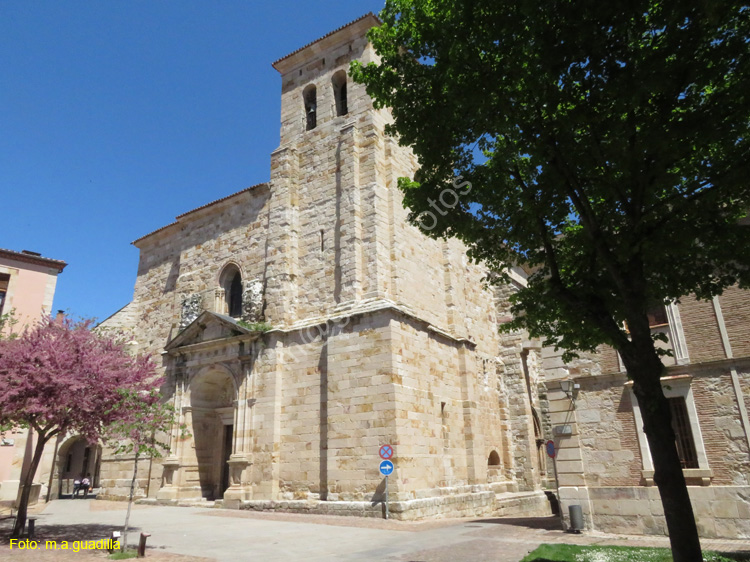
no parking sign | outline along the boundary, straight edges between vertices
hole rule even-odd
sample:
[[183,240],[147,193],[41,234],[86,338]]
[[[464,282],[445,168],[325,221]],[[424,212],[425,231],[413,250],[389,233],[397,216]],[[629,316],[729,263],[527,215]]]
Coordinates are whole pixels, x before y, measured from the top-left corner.
[[545,448],[546,446],[546,451],[549,457],[554,459],[556,456],[556,451],[554,441],[550,440],[549,439],[546,443]]

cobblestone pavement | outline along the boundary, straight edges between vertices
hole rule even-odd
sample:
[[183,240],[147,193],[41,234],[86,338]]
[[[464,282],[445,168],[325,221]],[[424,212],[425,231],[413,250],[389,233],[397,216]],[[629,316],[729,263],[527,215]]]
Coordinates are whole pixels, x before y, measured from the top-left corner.
[[[153,506],[139,506],[131,514],[130,544],[136,542],[141,531],[151,534],[147,559],[157,562],[187,562],[273,560],[420,562],[448,562],[467,561],[516,562],[541,543],[602,544],[637,546],[668,546],[665,537],[631,537],[593,533],[574,535],[558,531],[556,518],[512,519],[453,519],[419,522],[386,521],[377,519],[296,514],[267,513],[214,509]],[[112,530],[119,529],[124,522],[126,503],[91,500],[59,500],[51,502],[38,516],[37,527],[38,550],[31,551],[9,550],[8,543],[9,521],[0,522],[0,559],[24,561],[74,561],[106,560],[103,552],[44,550],[45,540],[68,541],[100,539],[109,537]],[[750,541],[704,540],[704,548],[723,551],[750,551]]]

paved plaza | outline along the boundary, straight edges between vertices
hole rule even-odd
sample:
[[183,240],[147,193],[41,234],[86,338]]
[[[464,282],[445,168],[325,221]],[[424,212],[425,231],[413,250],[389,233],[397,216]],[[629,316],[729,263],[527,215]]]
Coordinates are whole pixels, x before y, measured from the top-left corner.
[[[481,561],[516,562],[541,543],[620,544],[635,546],[667,546],[666,538],[627,537],[595,533],[573,535],[559,531],[556,518],[515,519],[509,518],[460,519],[406,522],[350,517],[251,512],[220,509],[134,505],[131,517],[131,543],[135,543],[140,532],[150,533],[148,559],[167,562],[231,561],[244,560],[282,561],[293,560],[328,561],[335,560],[404,562]],[[124,523],[126,503],[89,500],[53,500],[37,516],[37,537],[41,546],[35,551],[9,550],[7,536],[10,525],[6,519],[0,527],[3,539],[0,549],[0,558],[4,560],[34,561],[101,560],[105,558],[101,552],[44,551],[44,540],[71,541],[104,539]],[[706,541],[703,547],[725,551],[750,551],[750,541]]]

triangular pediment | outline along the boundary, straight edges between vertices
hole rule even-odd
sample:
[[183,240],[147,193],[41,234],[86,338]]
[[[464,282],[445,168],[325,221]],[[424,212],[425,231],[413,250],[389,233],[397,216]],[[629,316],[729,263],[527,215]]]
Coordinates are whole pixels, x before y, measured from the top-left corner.
[[208,311],[204,311],[172,340],[165,347],[166,351],[195,344],[224,339],[246,334],[255,334],[257,333],[239,324],[237,320],[229,316]]

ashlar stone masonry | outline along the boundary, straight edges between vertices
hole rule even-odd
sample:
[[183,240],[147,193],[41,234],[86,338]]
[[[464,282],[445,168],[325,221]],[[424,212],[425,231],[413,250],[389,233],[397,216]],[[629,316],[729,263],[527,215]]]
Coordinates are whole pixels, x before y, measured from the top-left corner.
[[[282,80],[280,147],[271,155],[271,179],[179,216],[175,222],[137,240],[140,260],[133,301],[127,308],[129,323],[115,315],[108,323],[129,328],[141,352],[161,353],[166,381],[163,390],[191,434],[187,438],[173,429],[169,457],[149,467],[151,482],[141,481],[141,493],[163,502],[213,504],[246,509],[276,509],[381,516],[384,482],[378,471],[380,445],[393,444],[396,469],[389,482],[392,516],[407,519],[439,516],[549,513],[549,504],[541,488],[545,465],[540,463],[533,400],[537,400],[536,346],[521,335],[500,337],[497,331],[507,305],[505,295],[483,287],[484,269],[469,262],[460,242],[429,239],[407,223],[396,178],[414,174],[416,157],[384,132],[390,113],[374,109],[363,88],[346,75],[352,60],[371,61],[376,57],[364,34],[379,21],[371,13],[273,63]],[[124,496],[129,458],[104,456],[101,480],[108,497]],[[513,272],[522,284],[524,272]]]

